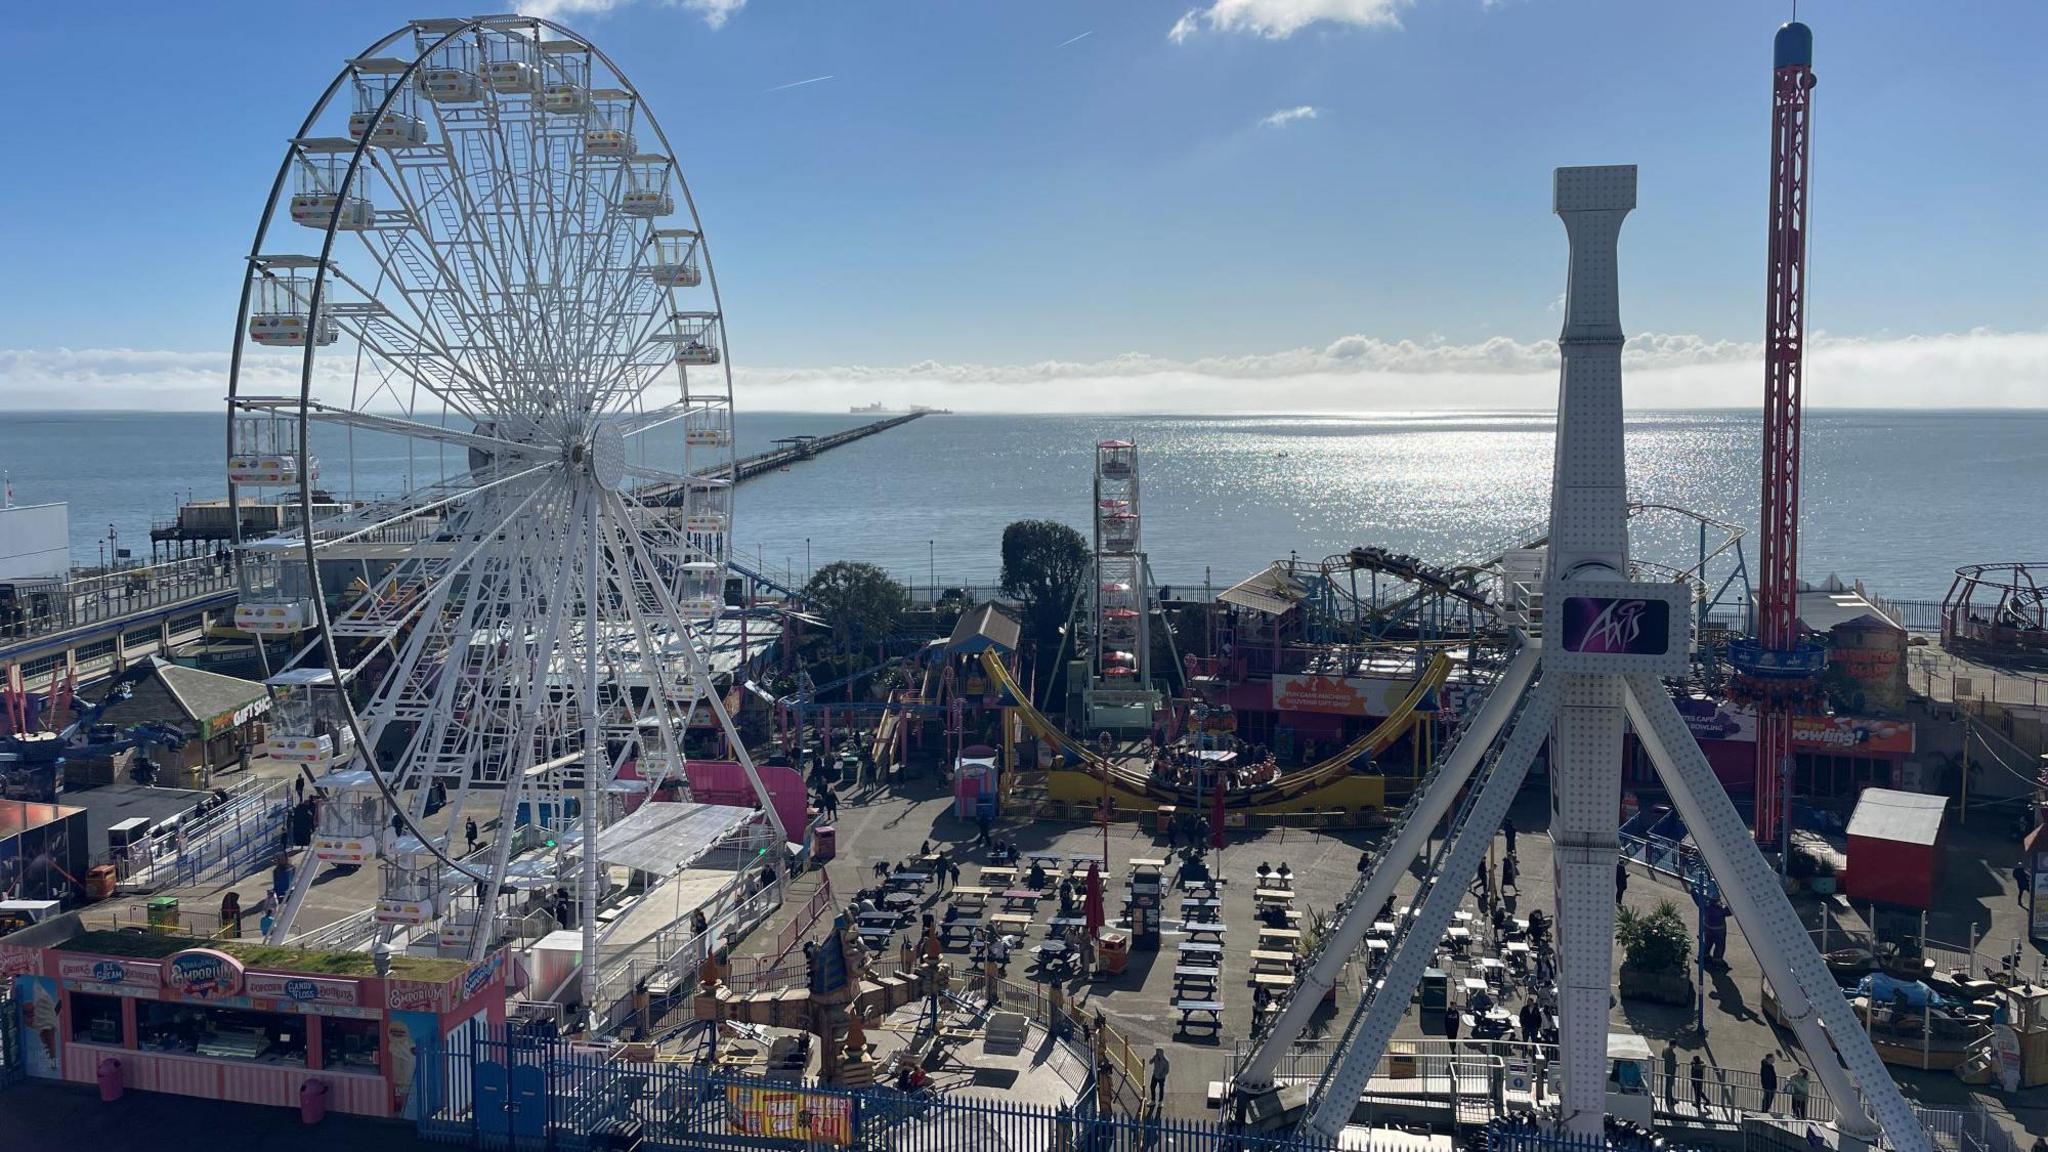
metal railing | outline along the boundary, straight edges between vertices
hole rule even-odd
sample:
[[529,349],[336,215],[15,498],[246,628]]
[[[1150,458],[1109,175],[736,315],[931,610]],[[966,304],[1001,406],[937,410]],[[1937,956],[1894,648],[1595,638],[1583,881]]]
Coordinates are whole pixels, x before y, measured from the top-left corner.
[[110,854],[116,871],[118,891],[145,892],[210,883],[232,883],[272,865],[282,851],[293,799],[291,778],[263,780],[245,778],[237,783],[226,802],[199,821],[186,820],[160,826],[147,837]]
[[12,628],[0,630],[0,641],[35,638],[123,618],[152,609],[165,608],[235,589],[234,568],[208,555],[146,566],[124,568],[72,578],[44,594],[24,593],[23,618]]

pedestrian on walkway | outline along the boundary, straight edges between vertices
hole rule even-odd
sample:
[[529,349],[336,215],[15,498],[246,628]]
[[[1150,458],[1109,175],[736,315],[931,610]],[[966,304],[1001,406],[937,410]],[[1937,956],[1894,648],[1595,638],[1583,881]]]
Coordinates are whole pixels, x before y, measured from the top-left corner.
[[1810,1081],[1808,1071],[1803,1067],[1797,1067],[1784,1084],[1793,1115],[1797,1119],[1806,1119],[1810,1090]]
[[1149,1102],[1156,1105],[1162,1103],[1167,1081],[1170,1064],[1162,1046],[1156,1046],[1154,1055],[1149,1062],[1150,1068]]
[[2031,875],[2025,860],[2023,859],[2014,865],[2012,873],[2016,883],[2016,903],[2021,906],[2025,906],[2025,897],[2030,884]]
[[950,875],[951,886],[956,889],[960,886],[961,874],[961,868],[957,859],[950,859],[947,865]]
[[479,842],[479,828],[473,817],[466,820],[464,829],[468,852],[473,854],[476,850]]
[[1617,860],[1615,879],[1617,905],[1625,898],[1628,882],[1628,877],[1625,858]]
[[1664,1079],[1664,1098],[1666,1111],[1676,1113],[1676,1089],[1678,1081],[1678,1059],[1674,1045],[1668,1043],[1662,1054],[1662,1068]]
[[1771,1057],[1768,1053],[1762,1059],[1759,1070],[1759,1079],[1762,1091],[1762,1099],[1760,1111],[1768,1114],[1772,1109],[1779,1083],[1778,1073]]
[[1511,816],[1503,818],[1501,829],[1505,845],[1505,851],[1508,856],[1513,856],[1516,852],[1517,829]]
[[1699,1114],[1704,1116],[1707,1108],[1707,1099],[1705,1089],[1705,1069],[1704,1062],[1700,1054],[1695,1051],[1689,1063],[1689,1078],[1691,1085],[1693,1101]]
[[1502,861],[1500,888],[1503,893],[1510,888],[1515,888],[1519,896],[1518,873],[1518,865],[1516,857],[1510,852]]
[[1444,1035],[1447,1040],[1454,1041],[1458,1039],[1461,1022],[1459,1008],[1455,1003],[1447,1004],[1444,1016]]
[[945,892],[950,878],[949,858],[945,850],[941,848],[936,855],[933,870],[936,887],[939,892]]
[[220,926],[223,935],[229,938],[238,938],[241,934],[242,911],[238,893],[230,890],[223,897],[220,909]]

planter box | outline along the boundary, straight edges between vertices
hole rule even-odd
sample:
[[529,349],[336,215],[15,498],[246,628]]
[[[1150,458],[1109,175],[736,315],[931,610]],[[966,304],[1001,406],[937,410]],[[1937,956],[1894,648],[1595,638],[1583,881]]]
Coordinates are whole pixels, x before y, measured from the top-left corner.
[[1811,891],[1817,895],[1833,895],[1837,889],[1837,876],[1830,875],[1828,876],[1816,876],[1808,881]]
[[1682,973],[1653,973],[1624,967],[1620,971],[1619,994],[1624,998],[1685,1007],[1693,1004],[1694,990],[1690,979]]

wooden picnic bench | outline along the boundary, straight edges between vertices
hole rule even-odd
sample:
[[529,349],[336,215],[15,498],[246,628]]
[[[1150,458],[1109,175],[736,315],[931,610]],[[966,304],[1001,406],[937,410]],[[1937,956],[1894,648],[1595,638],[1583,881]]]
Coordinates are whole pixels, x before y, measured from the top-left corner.
[[1295,954],[1289,952],[1253,949],[1249,955],[1254,969],[1263,968],[1279,968],[1291,971],[1296,960]]
[[1196,1016],[1207,1016],[1206,1021],[1202,1021],[1221,1031],[1223,1005],[1221,1001],[1213,1000],[1186,1000],[1176,999],[1173,1003],[1174,1009],[1180,1013],[1179,1029],[1185,1030],[1194,1022]]
[[1220,921],[1200,921],[1182,920],[1181,930],[1191,938],[1209,937],[1220,943],[1227,931],[1227,926]]
[[1185,964],[1174,967],[1174,976],[1176,985],[1183,983],[1205,983],[1213,987],[1220,981],[1221,971],[1220,966]]
[[1011,929],[1020,934],[1029,929],[1033,921],[1033,916],[1021,913],[1004,912],[994,914],[987,919],[998,929]]
[[1206,955],[1220,958],[1224,947],[1219,943],[1184,940],[1177,945],[1177,950],[1183,954]]
[[1293,987],[1296,978],[1290,973],[1254,973],[1252,977],[1254,984],[1275,989],[1285,989]]

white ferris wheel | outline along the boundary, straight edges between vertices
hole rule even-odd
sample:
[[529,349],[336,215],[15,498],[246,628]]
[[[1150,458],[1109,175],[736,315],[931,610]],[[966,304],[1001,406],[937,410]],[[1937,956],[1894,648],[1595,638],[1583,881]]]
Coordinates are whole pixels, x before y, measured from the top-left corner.
[[[484,954],[494,939],[501,887],[523,846],[515,826],[541,828],[548,843],[594,845],[624,783],[645,790],[681,777],[687,726],[714,717],[779,839],[785,832],[711,681],[705,636],[723,609],[735,470],[732,380],[716,279],[695,207],[668,138],[627,78],[590,42],[545,20],[509,16],[412,22],[345,63],[289,143],[249,252],[230,375],[229,494],[244,533],[239,501],[281,495],[283,532],[236,542],[242,584],[237,626],[257,635],[276,703],[267,754],[306,765],[323,798],[311,853],[271,934],[285,940],[322,864],[379,862],[383,889],[374,914],[384,936],[430,937],[445,953]],[[603,865],[592,850],[564,870],[589,928]],[[495,801],[501,835],[468,854],[464,822]]]

